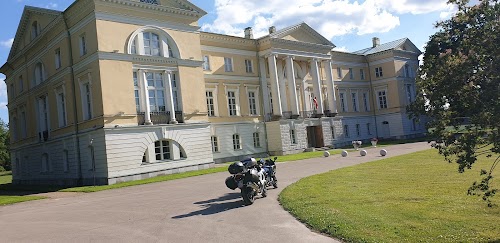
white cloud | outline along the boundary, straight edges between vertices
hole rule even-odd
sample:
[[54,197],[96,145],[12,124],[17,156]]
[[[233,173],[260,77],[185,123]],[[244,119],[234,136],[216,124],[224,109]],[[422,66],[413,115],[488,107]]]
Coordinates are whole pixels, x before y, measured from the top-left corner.
[[337,36],[353,33],[360,35],[366,34],[387,32],[396,27],[400,24],[398,14],[419,14],[437,11],[447,10],[446,0],[367,0],[361,3],[357,1],[341,0],[256,0],[252,1],[244,0],[215,0],[215,11],[217,16],[215,20],[202,26],[202,30],[213,32],[239,36],[243,36],[243,29],[249,26],[253,27],[254,36],[258,38],[267,34],[269,26],[275,25],[279,29],[304,21],[323,35],[328,39]]
[[0,46],[6,47],[9,48],[12,46],[14,39],[15,38],[11,38],[5,41],[0,41]]
[[3,77],[1,78],[0,79],[0,102],[1,102],[7,98],[7,89],[5,81],[5,78]]
[[343,46],[339,47],[338,46],[333,49],[336,51],[344,52],[348,52],[350,51],[346,48],[348,47]]
[[58,5],[59,4],[51,2],[49,3],[48,4],[44,6],[44,8],[53,9],[57,9]]
[[449,18],[455,14],[458,10],[456,6],[454,5],[449,5],[446,11],[441,12],[440,15],[440,19],[443,20],[449,19]]

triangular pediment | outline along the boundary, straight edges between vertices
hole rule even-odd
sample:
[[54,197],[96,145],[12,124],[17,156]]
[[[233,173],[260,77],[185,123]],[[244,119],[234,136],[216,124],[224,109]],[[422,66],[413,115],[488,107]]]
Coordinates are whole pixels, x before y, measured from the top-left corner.
[[296,25],[285,28],[270,35],[271,38],[283,39],[285,40],[301,42],[315,44],[330,46],[334,47],[336,46],[320,34],[315,30],[305,23],[301,23]]
[[421,52],[408,38],[404,38],[406,39],[399,45],[394,48],[397,50],[402,50],[414,52],[418,53],[422,53]]
[[29,6],[25,6],[16,33],[9,55],[9,59],[13,57],[17,52],[21,50],[30,43],[33,38],[31,36],[31,27],[35,21],[39,27],[40,35],[46,27],[57,17],[62,14],[62,12],[54,10],[40,8]]

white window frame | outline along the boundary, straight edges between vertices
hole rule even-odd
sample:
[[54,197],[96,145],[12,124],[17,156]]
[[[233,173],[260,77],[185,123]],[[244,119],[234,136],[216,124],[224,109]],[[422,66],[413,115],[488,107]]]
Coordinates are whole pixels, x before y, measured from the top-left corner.
[[290,140],[291,144],[297,144],[296,133],[295,129],[290,129]]
[[376,67],[375,70],[376,78],[380,78],[383,77],[383,72],[382,67]]
[[142,88],[141,78],[139,77],[140,73],[138,71],[134,70],[133,72],[133,76],[134,94],[134,102],[136,106],[136,112],[141,112],[142,108],[142,104],[141,99],[142,101],[141,92],[141,86]]
[[[377,101],[378,109],[387,109],[389,106],[387,96],[387,89],[380,89],[376,91],[377,93]],[[381,93],[381,92],[383,92],[382,96]],[[384,103],[385,101],[385,105]]]
[[260,137],[260,133],[258,132],[254,132],[253,135],[253,142],[254,148],[261,148]]
[[370,110],[369,98],[369,94],[368,92],[364,92],[363,95],[363,101],[365,112],[369,112]]
[[365,79],[365,74],[364,69],[360,69],[360,79],[363,80]]
[[62,64],[61,59],[61,49],[59,48],[58,47],[55,51],[55,66],[56,70],[60,68],[61,68]]
[[[260,114],[260,106],[259,87],[257,86],[252,87],[252,86],[245,85],[245,87],[248,99],[248,112],[250,116],[259,116]],[[252,105],[251,100],[255,101],[254,102],[254,112],[252,112]],[[252,98],[250,97],[250,93],[254,93],[254,97]]]
[[239,134],[237,133],[233,134],[232,136],[233,150],[242,150],[241,138]]
[[66,96],[65,87],[63,84],[62,86],[58,88],[55,90],[56,100],[58,115],[58,124],[59,128],[67,126],[67,115]]
[[349,126],[348,125],[344,125],[344,137],[346,138],[350,138],[349,131]]
[[342,112],[348,112],[348,108],[347,106],[345,94],[347,93],[344,92],[339,92],[339,98],[340,102],[339,102],[341,107],[340,107]]
[[[93,109],[93,103],[92,84],[91,75],[89,72],[86,79],[82,81],[79,77],[80,89],[81,98],[82,110],[82,117],[84,121],[92,119],[94,114]],[[87,86],[88,87],[88,91],[90,92],[87,92]]]
[[[155,150],[154,151],[155,161],[165,161],[172,160],[173,156],[172,141],[168,140],[159,140],[154,142],[154,146]],[[168,154],[168,158],[165,157],[165,154]],[[168,144],[164,145],[164,143],[165,142]],[[158,159],[158,155],[159,157],[161,159]]]
[[[142,51],[143,55],[150,56],[164,56],[164,53],[162,49],[162,44],[163,42],[160,34],[153,32],[149,31],[145,31],[140,34],[142,38],[143,42]],[[157,47],[152,45],[154,44],[153,40],[156,35],[157,39]],[[147,35],[148,35],[149,41],[148,46],[146,46],[146,38],[143,38]],[[149,48],[149,53],[146,52],[146,48]],[[154,52],[157,51],[157,53]]]
[[358,96],[358,92],[351,92],[351,99],[354,113],[355,112],[359,112],[359,105]]
[[[228,116],[232,117],[233,116],[241,116],[239,97],[240,97],[239,92],[239,87],[235,89],[231,88],[232,89],[226,88],[226,89],[225,93],[227,98],[226,101],[227,106]],[[230,99],[229,94],[229,92],[234,92],[235,106],[235,110],[236,114],[231,115],[229,100]]]
[[204,55],[203,58],[203,70],[211,70],[210,63],[210,59],[209,55]]
[[87,44],[86,33],[84,33],[79,36],[79,44],[80,56],[82,56],[86,55],[88,51],[87,46]]
[[251,59],[245,59],[245,67],[246,73],[251,73],[255,72],[253,70],[253,63]]
[[[165,89],[167,87],[165,82],[169,82],[165,78],[165,73],[161,72],[148,70],[144,72],[146,80],[147,85],[147,89],[150,107],[150,112],[167,112],[167,93]],[[151,74],[152,79],[148,79],[148,74]],[[157,86],[158,82],[161,82],[161,86]],[[158,93],[163,95],[163,97],[159,97]],[[150,102],[154,99],[154,103]],[[153,92],[154,96],[150,94]],[[164,105],[160,105],[161,102]],[[175,104],[175,99],[174,102]]]
[[354,77],[353,68],[349,68],[349,76],[351,80],[355,78]]
[[224,71],[227,72],[234,72],[233,62],[233,58],[229,57],[224,57]]
[[219,144],[218,137],[214,135],[212,135],[211,138],[212,152],[215,153],[220,152],[219,148]]

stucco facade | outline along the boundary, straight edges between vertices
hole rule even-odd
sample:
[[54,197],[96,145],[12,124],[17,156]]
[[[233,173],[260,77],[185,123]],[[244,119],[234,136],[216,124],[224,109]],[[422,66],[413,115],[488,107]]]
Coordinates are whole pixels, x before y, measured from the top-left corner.
[[207,13],[187,1],[95,0],[77,0],[63,12],[31,7],[25,8],[8,60],[0,69],[5,74],[9,97],[9,109],[13,182],[20,184],[63,184],[67,185],[110,184],[165,174],[211,167],[216,162],[229,161],[248,156],[297,153],[311,147],[334,147],[348,144],[353,140],[367,140],[373,137],[398,138],[417,136],[424,132],[423,127],[409,120],[405,113],[405,106],[414,99],[419,50],[407,38],[382,44],[376,38],[369,48],[351,53],[332,51],[335,45],[304,23],[277,30],[271,26],[269,35],[256,39],[247,27],[244,38],[201,32],[196,21]]

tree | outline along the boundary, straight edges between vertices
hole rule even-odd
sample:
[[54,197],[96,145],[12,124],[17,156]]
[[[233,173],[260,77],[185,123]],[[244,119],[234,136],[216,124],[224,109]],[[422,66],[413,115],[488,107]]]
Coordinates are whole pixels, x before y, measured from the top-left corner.
[[10,137],[8,127],[4,122],[4,121],[0,119],[0,167],[2,167],[6,170],[11,170],[11,165],[9,147]]
[[427,127],[431,136],[440,142],[433,145],[448,162],[457,162],[460,174],[466,169],[470,169],[476,161],[478,156],[485,155],[495,159],[489,171],[481,170],[482,180],[473,184],[468,191],[468,195],[480,195],[492,207],[491,199],[499,189],[492,188],[493,171],[500,161],[500,28],[500,5],[497,0],[484,0],[475,5],[470,5],[468,0],[449,0],[448,2],[457,6],[458,11],[451,19],[436,23],[438,32],[431,36],[426,48],[417,83],[421,94],[408,108],[411,118],[417,119],[422,115],[428,118]]

